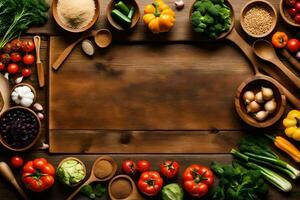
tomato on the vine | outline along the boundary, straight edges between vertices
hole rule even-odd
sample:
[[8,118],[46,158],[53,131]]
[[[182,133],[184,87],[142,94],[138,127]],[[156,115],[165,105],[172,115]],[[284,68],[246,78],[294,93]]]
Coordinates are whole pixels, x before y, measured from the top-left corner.
[[135,162],[131,160],[128,160],[124,161],[122,165],[122,169],[125,173],[129,175],[133,175],[135,174],[137,170],[137,166]]
[[1,71],[5,70],[5,66],[1,61],[0,63],[0,71]]
[[26,68],[22,69],[22,76],[25,77],[29,77],[31,74],[31,70],[29,68]]
[[149,171],[151,166],[150,162],[146,160],[142,160],[138,162],[137,165],[137,170],[142,173],[142,172]]
[[10,54],[10,57],[13,63],[14,61],[16,63],[21,61],[22,59],[21,54],[17,52],[14,52]]
[[179,166],[178,162],[174,161],[166,160],[168,161],[166,161],[160,165],[160,170],[162,174],[163,175],[167,178],[173,178],[178,175],[179,170]]
[[21,40],[17,38],[17,39],[12,40],[10,44],[11,44],[13,52],[14,51],[20,51],[22,48],[22,41]]
[[23,164],[23,159],[19,156],[13,156],[11,159],[11,164],[14,168],[18,168],[22,166]]
[[19,70],[19,66],[17,64],[13,63],[12,63],[8,65],[7,70],[9,74],[16,74]]
[[35,58],[32,54],[28,54],[24,56],[23,59],[23,63],[27,65],[32,65],[34,63],[35,59]]
[[22,50],[25,52],[29,53],[34,51],[35,47],[35,46],[32,40],[26,40],[22,42]]
[[148,172],[143,172],[140,177],[138,183],[138,187],[140,191],[144,194],[148,196],[154,196],[158,194],[161,190],[163,184],[163,180],[158,172],[154,171],[146,171]]

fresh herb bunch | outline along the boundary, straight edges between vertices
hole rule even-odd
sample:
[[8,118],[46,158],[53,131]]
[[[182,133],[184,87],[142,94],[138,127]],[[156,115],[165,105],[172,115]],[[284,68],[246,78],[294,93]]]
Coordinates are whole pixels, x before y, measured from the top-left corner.
[[84,185],[80,190],[80,192],[86,196],[91,199],[97,199],[95,198],[100,197],[104,195],[104,194],[107,190],[105,186],[101,184],[97,184],[93,190],[93,187],[90,185]]
[[0,50],[7,43],[11,40],[19,36],[22,32],[28,30],[29,26],[36,25],[41,25],[47,22],[49,5],[43,0],[0,0]]
[[214,193],[211,199],[218,200],[245,200],[243,199],[252,200],[256,200],[263,199],[267,192],[267,186],[264,181],[262,177],[260,172],[256,170],[248,170],[243,167],[234,161],[231,165],[225,165],[223,166],[216,162],[212,162],[211,168],[220,178],[219,184]]

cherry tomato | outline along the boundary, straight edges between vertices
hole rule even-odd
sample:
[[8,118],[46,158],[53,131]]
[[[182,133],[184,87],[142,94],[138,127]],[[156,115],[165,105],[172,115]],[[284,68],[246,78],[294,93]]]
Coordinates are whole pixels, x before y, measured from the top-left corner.
[[12,51],[12,47],[11,43],[7,43],[2,49],[3,52],[6,53],[10,53]]
[[294,20],[296,24],[300,24],[300,14],[297,14],[294,19]]
[[296,12],[300,12],[300,2],[299,1],[295,3],[294,8],[298,11]]
[[13,63],[12,63],[8,65],[7,70],[9,74],[16,74],[19,70],[19,68],[17,64]]
[[35,47],[35,46],[32,40],[25,40],[24,42],[23,40],[22,46],[22,50],[25,52],[29,53],[34,51]]
[[11,159],[11,164],[14,168],[18,168],[22,166],[23,164],[23,159],[19,156],[13,156]]
[[127,160],[125,161],[124,161],[122,165],[122,169],[126,174],[131,175],[135,174],[137,170],[137,166],[135,162],[131,160]]
[[17,52],[14,52],[10,54],[10,57],[12,61],[16,63],[21,61],[22,59],[21,54]]
[[286,5],[290,7],[293,7],[295,5],[296,1],[297,0],[285,0]]
[[1,61],[0,63],[0,71],[1,71],[5,70],[5,66]]
[[34,63],[35,59],[35,58],[32,54],[28,54],[24,56],[23,59],[23,63],[27,65],[32,65]]
[[26,68],[22,69],[22,76],[25,77],[29,77],[31,74],[31,70],[29,68]]
[[11,42],[12,50],[15,51],[20,51],[22,48],[22,41],[21,40],[17,38],[17,39],[12,40]]
[[10,60],[10,55],[7,53],[3,53],[5,54],[1,54],[0,59],[1,62],[5,64],[8,64],[9,63],[11,59]]
[[296,8],[289,8],[287,11],[291,17],[295,17],[297,13],[297,12]]
[[179,165],[176,161],[172,161],[168,160],[166,161],[160,165],[160,170],[162,175],[163,175],[167,178],[173,178],[178,174],[179,170]]
[[287,44],[287,47],[290,52],[296,53],[300,48],[300,41],[299,43],[298,39],[293,38],[295,39],[290,39]]
[[150,162],[146,160],[142,160],[138,162],[137,165],[137,170],[142,173],[142,172],[149,171],[151,166]]

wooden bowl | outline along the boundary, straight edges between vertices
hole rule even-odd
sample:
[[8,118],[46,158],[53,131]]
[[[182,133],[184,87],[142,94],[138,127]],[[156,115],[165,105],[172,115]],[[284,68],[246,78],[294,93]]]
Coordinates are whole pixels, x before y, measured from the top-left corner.
[[293,18],[288,14],[287,10],[288,10],[286,6],[285,5],[285,0],[280,0],[279,7],[280,14],[284,21],[291,26],[298,28],[300,28],[300,24],[297,24],[295,23]]
[[[240,19],[241,26],[245,33],[252,37],[257,38],[262,38],[268,36],[275,28],[278,20],[277,19],[277,13],[275,8],[272,4],[265,0],[255,0],[248,2],[242,9]],[[258,7],[262,7],[268,11],[270,13],[273,20],[272,19],[272,24],[269,30],[265,33],[261,35],[256,35],[247,30],[245,26],[244,18],[245,14],[252,8],[257,6]]]
[[112,26],[118,30],[123,31],[125,31],[131,29],[136,26],[140,18],[140,12],[139,7],[136,1],[134,0],[122,0],[128,7],[132,7],[132,5],[135,9],[135,11],[132,20],[131,26],[127,28],[124,28],[120,25],[113,19],[111,15],[111,11],[114,9],[114,5],[121,0],[111,0],[108,5],[106,11],[106,15],[109,22],[111,26]]
[[[286,103],[286,98],[282,93],[280,89],[277,86],[273,79],[266,76],[255,76],[253,77],[248,79],[240,85],[237,91],[235,99],[235,107],[238,114],[244,122],[251,126],[259,128],[265,128],[271,126],[279,120],[283,114],[285,109]],[[256,120],[246,112],[246,106],[244,102],[243,97],[244,93],[249,90],[254,92],[255,93],[259,91],[262,86],[267,87],[272,89],[274,94],[274,98],[277,104],[277,106],[275,112],[269,115],[266,120],[261,122]]]
[[[231,32],[234,27],[235,23],[235,17],[234,10],[230,1],[228,0],[224,0],[226,6],[228,6],[231,11],[231,23],[230,27],[227,32],[224,32],[215,39],[214,40],[218,40],[223,39]],[[190,21],[189,19],[189,21],[191,22],[191,17],[193,12],[194,12],[194,5],[199,1],[197,0],[192,4],[192,5],[190,9],[189,16]],[[204,35],[201,35],[201,33],[196,33],[200,36],[200,40],[205,40],[203,41],[209,40],[213,40],[208,37]],[[193,30],[192,25],[190,22],[191,28],[192,28]]]
[[[26,86],[30,88],[34,95],[34,97],[33,102],[31,106],[35,104],[33,103],[35,103],[37,98],[37,94],[35,88],[31,85],[27,83],[20,83],[16,85],[12,88],[10,95],[11,94],[12,94],[13,91],[18,87],[22,86]],[[12,103],[19,106],[19,104],[17,104],[14,102]]]
[[100,9],[98,0],[94,0],[95,4],[95,14],[92,20],[89,24],[84,27],[80,29],[75,29],[71,27],[70,27],[63,23],[58,15],[57,6],[58,0],[53,0],[52,3],[52,14],[57,24],[63,29],[70,32],[74,33],[78,33],[83,32],[91,28],[97,21],[100,13]]
[[84,180],[86,176],[86,167],[83,162],[79,159],[75,157],[68,157],[66,158],[61,161],[60,162],[57,168],[57,170],[61,167],[63,163],[69,160],[73,160],[77,161],[83,166],[84,174],[84,178],[79,182],[75,184],[69,185],[65,184],[62,180],[59,179],[61,178],[58,178],[61,183],[70,187],[75,187],[81,184]]
[[35,112],[34,113],[31,109],[19,106],[15,106],[8,109],[4,112],[1,114],[0,118],[1,120],[3,116],[9,112],[13,110],[23,110],[27,112],[30,112],[35,118],[37,120],[38,126],[37,134],[35,138],[30,144],[25,147],[21,148],[14,148],[10,146],[6,143],[2,137],[2,135],[0,132],[0,143],[6,148],[12,151],[18,152],[22,152],[28,150],[34,146],[39,140],[41,136],[41,123],[38,117]]

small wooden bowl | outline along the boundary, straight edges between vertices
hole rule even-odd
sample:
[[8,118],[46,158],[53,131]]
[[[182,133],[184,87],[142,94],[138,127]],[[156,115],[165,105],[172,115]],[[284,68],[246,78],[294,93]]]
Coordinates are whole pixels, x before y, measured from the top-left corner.
[[[286,103],[286,97],[282,94],[280,89],[277,86],[273,79],[270,78],[266,76],[255,76],[253,77],[248,79],[240,85],[237,91],[235,99],[235,107],[238,114],[244,122],[251,126],[259,128],[265,128],[271,126],[279,120],[283,114],[285,109]],[[274,94],[274,98],[277,104],[277,106],[275,112],[269,115],[265,121],[260,122],[256,120],[246,112],[246,106],[244,102],[243,97],[244,93],[249,90],[255,92],[255,93],[259,91],[262,86],[267,87],[272,89]]]
[[298,28],[300,28],[300,24],[297,24],[295,23],[293,18],[288,14],[287,10],[288,10],[286,6],[285,7],[285,2],[284,0],[280,0],[279,7],[280,14],[284,21],[291,26]]
[[[32,85],[25,83],[20,83],[16,85],[12,88],[10,95],[11,93],[12,95],[12,93],[17,87],[26,86],[30,88],[34,95],[34,97],[33,102],[31,106],[35,104],[33,103],[35,103],[37,98],[37,94],[35,89]],[[21,105],[19,105],[12,101],[13,103],[14,104],[19,106]]]
[[39,140],[41,136],[41,123],[38,117],[35,112],[34,113],[31,109],[19,106],[15,106],[8,109],[4,112],[1,114],[0,119],[7,113],[13,110],[18,110],[16,109],[27,111],[25,112],[30,112],[35,118],[37,120],[38,126],[37,134],[35,138],[30,144],[25,147],[21,148],[13,148],[6,143],[2,137],[2,135],[0,132],[0,143],[6,148],[12,151],[19,152],[27,151],[28,150],[34,146]]
[[[255,0],[248,2],[242,9],[240,18],[240,22],[241,26],[245,33],[252,37],[257,38],[262,38],[268,36],[275,28],[278,20],[277,19],[277,13],[275,8],[272,4],[265,0]],[[245,26],[244,18],[245,14],[252,8],[257,6],[258,7],[262,7],[268,11],[270,13],[273,20],[272,19],[272,24],[269,30],[265,33],[261,35],[256,35],[247,30]]]
[[132,5],[135,9],[135,11],[132,20],[131,26],[127,28],[124,28],[119,24],[112,18],[111,13],[114,8],[115,4],[121,0],[111,0],[108,5],[106,11],[106,15],[108,20],[110,24],[110,25],[117,29],[117,30],[124,31],[131,29],[136,26],[140,18],[140,12],[139,7],[136,1],[134,0],[123,0],[123,1],[128,7],[132,7]]
[[62,180],[59,179],[61,178],[58,178],[61,183],[67,186],[71,187],[75,187],[79,185],[83,182],[86,177],[86,167],[82,161],[75,157],[68,157],[66,158],[61,161],[60,162],[57,168],[57,170],[61,167],[63,163],[69,160],[73,160],[77,161],[83,166],[84,174],[84,178],[79,182],[75,184],[69,185],[65,184]]
[[97,21],[100,13],[100,9],[98,0],[94,0],[95,4],[95,14],[92,20],[89,24],[84,27],[80,29],[75,29],[70,27],[63,23],[58,15],[57,6],[58,0],[53,0],[52,3],[52,14],[57,24],[63,29],[70,32],[74,33],[78,33],[83,32],[91,28]]

